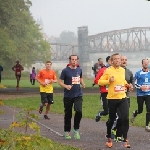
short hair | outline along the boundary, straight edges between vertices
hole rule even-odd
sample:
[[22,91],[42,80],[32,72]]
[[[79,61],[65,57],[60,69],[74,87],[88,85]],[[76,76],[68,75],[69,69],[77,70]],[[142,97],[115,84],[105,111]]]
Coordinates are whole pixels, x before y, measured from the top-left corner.
[[35,67],[31,68],[34,69],[35,69]]
[[119,55],[119,53],[114,53],[116,54],[112,54],[111,57],[111,61],[112,61],[114,56]]
[[145,60],[149,61],[147,60],[149,59],[142,59],[142,60],[142,65],[144,61]]
[[98,61],[102,60],[102,58],[98,58]]
[[77,56],[77,59],[79,59],[78,55],[73,54],[69,56],[69,59],[70,61],[72,56]]
[[50,61],[46,61],[46,65],[47,63],[51,63],[52,65],[52,62]]
[[110,58],[110,56],[108,56],[106,57],[106,61],[107,63]]

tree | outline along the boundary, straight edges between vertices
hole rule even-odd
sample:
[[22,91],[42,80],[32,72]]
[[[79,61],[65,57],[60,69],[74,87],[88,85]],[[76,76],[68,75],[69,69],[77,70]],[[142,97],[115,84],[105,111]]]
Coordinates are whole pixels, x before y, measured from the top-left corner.
[[30,0],[11,0],[3,1],[5,0],[0,0],[0,52],[0,62],[4,67],[7,66],[7,68],[12,66],[16,60],[20,60],[23,65],[27,64],[28,65],[39,59],[44,61],[50,58],[50,46],[48,42],[44,40],[41,32],[39,26],[33,18],[29,10],[29,9],[32,4]]
[[59,43],[63,43],[70,44],[76,44],[77,42],[77,38],[74,32],[68,31],[64,31],[59,35],[61,36],[57,39],[55,40]]

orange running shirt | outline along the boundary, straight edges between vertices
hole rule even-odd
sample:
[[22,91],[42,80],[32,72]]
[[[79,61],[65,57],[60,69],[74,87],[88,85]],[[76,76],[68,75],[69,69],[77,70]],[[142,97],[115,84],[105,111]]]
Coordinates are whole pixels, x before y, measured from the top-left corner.
[[56,80],[57,79],[55,71],[51,70],[47,71],[49,70],[44,69],[42,70],[38,73],[37,78],[38,79],[41,81],[46,83],[48,85],[44,86],[40,84],[40,92],[51,93],[53,93],[53,85],[50,81],[51,79]]

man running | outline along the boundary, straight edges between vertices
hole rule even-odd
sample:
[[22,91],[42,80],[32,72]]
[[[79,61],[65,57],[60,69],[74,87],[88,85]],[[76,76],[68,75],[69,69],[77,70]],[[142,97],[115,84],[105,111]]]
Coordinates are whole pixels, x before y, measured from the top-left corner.
[[149,132],[150,132],[150,72],[148,68],[149,63],[147,59],[143,59],[142,62],[142,69],[136,72],[134,79],[135,79],[135,86],[137,89],[137,99],[138,109],[134,111],[133,112],[132,119],[131,117],[131,122],[133,123],[135,118],[137,115],[142,113],[143,111],[143,105],[145,101],[146,109],[146,125],[145,130]]
[[99,78],[98,84],[101,86],[108,85],[108,96],[107,94],[109,113],[109,118],[106,124],[107,124],[107,140],[106,144],[108,148],[112,147],[111,135],[111,131],[116,115],[117,110],[118,108],[120,112],[122,117],[122,122],[121,126],[123,138],[123,146],[126,148],[131,148],[127,139],[127,135],[129,127],[129,108],[128,103],[126,99],[126,93],[125,89],[128,87],[131,91],[133,88],[134,87],[130,84],[127,84],[126,80],[125,79],[125,68],[124,70],[121,66],[120,68],[120,55],[117,53],[111,56],[111,66],[108,68],[106,70],[100,79]]
[[41,114],[43,110],[43,107],[46,106],[46,110],[44,115],[44,119],[51,119],[48,117],[48,113],[50,110],[50,105],[54,103],[53,96],[53,83],[56,83],[57,81],[56,75],[55,71],[51,69],[52,62],[51,61],[47,61],[45,65],[46,67],[46,68],[41,70],[36,77],[36,79],[40,84],[40,90],[41,100],[41,104],[39,109],[39,113]]
[[0,84],[1,82],[2,76],[3,68],[0,64]]
[[64,96],[63,100],[64,106],[64,131],[65,139],[67,139],[67,140],[71,139],[70,130],[71,132],[71,126],[72,110],[73,104],[74,106],[75,113],[74,120],[74,127],[73,131],[74,135],[74,138],[78,140],[80,139],[80,135],[79,131],[80,123],[82,116],[82,90],[80,86],[80,83],[82,87],[85,88],[85,85],[82,78],[82,69],[79,67],[77,67],[78,59],[79,59],[77,55],[71,55],[69,58],[69,66],[63,69],[60,76],[59,82],[58,82],[60,86],[64,88]]
[[[92,68],[93,72],[94,71],[95,78],[101,68],[105,67],[105,65],[103,63],[103,59],[101,58],[99,58],[97,64],[96,62]],[[93,82],[92,87],[94,87],[95,83],[94,84]]]
[[[116,142],[120,142],[122,141],[122,137],[120,136],[122,136],[121,129],[121,115],[118,109],[116,116],[117,115],[116,119],[114,123],[112,131],[112,136],[114,133],[114,135]],[[134,87],[134,81],[133,74],[127,67],[127,57],[123,55],[121,57],[121,67],[125,69],[125,80],[126,80],[128,84],[132,84]],[[128,101],[129,106],[130,108],[130,101],[129,90],[127,87],[126,92],[126,97]]]
[[[100,94],[101,92],[100,99],[101,103],[102,101],[103,111],[99,111],[95,118],[96,123],[97,122],[100,121],[101,116],[105,116],[108,115],[108,106],[107,97],[106,99],[108,92],[108,90],[106,86],[100,86]],[[106,63],[106,67],[101,68],[98,73],[94,81],[95,84],[98,84],[98,81],[105,71],[107,67],[108,68],[111,64],[111,60],[109,55],[106,59],[107,65]]]
[[17,84],[16,88],[18,91],[19,87],[19,84],[21,76],[21,73],[24,69],[21,64],[20,64],[18,60],[16,62],[16,66],[15,64],[12,68],[13,71],[15,71],[15,75],[17,80]]

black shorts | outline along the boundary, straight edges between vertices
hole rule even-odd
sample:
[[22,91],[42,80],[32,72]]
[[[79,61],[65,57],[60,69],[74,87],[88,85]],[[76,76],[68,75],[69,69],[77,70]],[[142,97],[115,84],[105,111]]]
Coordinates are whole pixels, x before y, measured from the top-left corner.
[[17,79],[17,77],[21,78],[21,75],[15,75],[16,77]]
[[41,103],[43,104],[48,103],[49,104],[53,104],[54,102],[53,97],[53,93],[50,93],[40,92],[41,98]]

